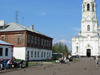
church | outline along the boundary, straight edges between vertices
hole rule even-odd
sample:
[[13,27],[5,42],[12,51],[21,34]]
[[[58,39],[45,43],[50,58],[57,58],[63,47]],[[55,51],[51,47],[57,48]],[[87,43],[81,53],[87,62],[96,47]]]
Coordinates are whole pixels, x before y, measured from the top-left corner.
[[82,9],[82,13],[81,26],[81,30],[79,34],[79,36],[73,37],[72,38],[72,55],[73,57],[78,56],[84,57],[99,56],[100,54],[100,28],[98,24],[97,14],[95,13],[97,13],[96,10],[96,5],[95,0],[83,0]]

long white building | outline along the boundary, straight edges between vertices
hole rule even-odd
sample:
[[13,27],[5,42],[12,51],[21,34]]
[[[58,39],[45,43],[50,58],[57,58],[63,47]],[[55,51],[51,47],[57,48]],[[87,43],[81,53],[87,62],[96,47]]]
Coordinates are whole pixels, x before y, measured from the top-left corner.
[[97,16],[96,11],[96,5],[95,0],[83,0],[82,8],[82,12],[81,27],[81,33],[80,31],[79,36],[75,37],[72,37],[72,56],[80,56],[87,57],[85,56],[89,57],[92,56],[96,56],[100,55],[100,28],[98,24]]
[[52,57],[52,42],[53,38],[50,37],[39,32],[34,30],[34,26],[32,24],[30,28],[24,26],[17,23],[12,22],[5,24],[5,21],[4,20],[0,20],[0,40],[2,40],[9,43],[14,45],[13,56],[17,59],[21,59],[25,60],[27,54],[28,56],[29,54],[29,60],[44,60],[51,59]]

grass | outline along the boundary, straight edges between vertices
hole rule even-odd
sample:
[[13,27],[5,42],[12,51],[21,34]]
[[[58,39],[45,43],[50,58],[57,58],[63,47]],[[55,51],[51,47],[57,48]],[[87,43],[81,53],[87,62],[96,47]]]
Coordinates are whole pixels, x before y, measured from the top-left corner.
[[79,61],[79,59],[73,58],[73,61]]
[[[42,63],[39,63],[35,62],[37,63],[33,62],[29,62],[28,64],[29,66],[34,65],[38,65]],[[50,60],[48,61],[40,61],[42,62],[46,62],[55,63],[57,61],[55,60]],[[19,60],[21,59],[16,59],[17,62],[21,61]],[[25,66],[26,63],[24,61],[23,65]]]
[[[38,65],[42,63],[35,63],[29,62],[28,64],[29,66],[34,65]],[[17,62],[21,61],[19,60],[21,59],[16,59]],[[23,63],[24,67],[26,63],[24,61]]]
[[44,62],[49,62],[53,63],[57,61],[53,60],[49,60],[51,61],[46,61]]
[[18,62],[22,59],[16,59],[17,63]]
[[[30,62],[32,63],[29,62],[28,65],[31,66],[35,65],[39,65],[41,63],[34,63]],[[25,61],[23,64],[24,65],[26,65]]]

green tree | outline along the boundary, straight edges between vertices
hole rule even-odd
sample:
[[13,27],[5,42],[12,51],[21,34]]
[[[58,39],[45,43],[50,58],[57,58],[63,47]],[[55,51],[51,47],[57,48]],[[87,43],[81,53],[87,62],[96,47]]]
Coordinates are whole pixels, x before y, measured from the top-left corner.
[[51,49],[53,49],[53,53],[59,53],[57,52],[64,53],[68,53],[68,49],[67,45],[60,42],[56,42],[58,43],[53,44],[53,48]]

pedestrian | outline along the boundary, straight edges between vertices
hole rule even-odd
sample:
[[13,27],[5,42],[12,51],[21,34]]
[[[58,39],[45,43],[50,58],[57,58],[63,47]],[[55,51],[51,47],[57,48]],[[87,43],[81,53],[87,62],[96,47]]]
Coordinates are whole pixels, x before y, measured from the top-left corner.
[[28,68],[28,65],[29,57],[30,56],[26,55],[26,66],[24,67]]
[[0,70],[4,69],[3,68],[3,59],[0,59]]
[[94,62],[96,60],[96,56],[94,56]]
[[6,71],[7,67],[7,60],[8,59],[4,58],[4,68]]
[[99,64],[99,59],[97,55],[96,57],[96,66],[100,65]]
[[64,63],[67,64],[66,56],[64,56]]
[[92,62],[93,58],[93,57],[91,57],[90,59]]

